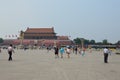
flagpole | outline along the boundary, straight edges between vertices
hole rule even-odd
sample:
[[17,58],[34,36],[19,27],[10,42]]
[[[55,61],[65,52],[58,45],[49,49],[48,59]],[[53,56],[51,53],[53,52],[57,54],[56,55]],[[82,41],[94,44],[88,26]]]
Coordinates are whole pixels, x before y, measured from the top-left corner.
[[20,36],[20,44],[22,48],[23,46],[23,41],[24,37],[24,33],[21,29]]

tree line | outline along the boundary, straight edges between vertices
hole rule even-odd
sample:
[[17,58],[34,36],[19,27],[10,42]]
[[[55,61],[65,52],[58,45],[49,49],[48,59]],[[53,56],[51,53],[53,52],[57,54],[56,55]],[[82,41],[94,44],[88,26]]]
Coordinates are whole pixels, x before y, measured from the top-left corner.
[[115,43],[111,43],[107,41],[109,40],[105,39],[100,42],[96,42],[96,41],[92,39],[93,40],[89,40],[84,38],[77,38],[73,40],[74,44],[78,45],[83,43],[82,42],[83,40],[84,45],[120,45],[120,40],[119,40]]

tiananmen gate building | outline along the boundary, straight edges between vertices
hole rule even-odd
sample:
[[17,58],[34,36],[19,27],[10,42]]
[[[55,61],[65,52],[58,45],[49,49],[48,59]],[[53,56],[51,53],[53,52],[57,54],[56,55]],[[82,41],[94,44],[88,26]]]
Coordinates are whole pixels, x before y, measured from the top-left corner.
[[[73,43],[73,41],[69,39],[69,36],[59,36],[55,35],[58,34],[54,31],[54,27],[50,28],[30,28],[28,27],[24,32],[23,30],[21,34],[20,32],[20,35],[18,39],[8,39],[4,40],[4,41],[3,45],[7,45],[11,44],[16,45],[22,45],[20,44],[28,46],[29,45],[35,45],[42,46],[42,45],[46,46],[50,46],[59,45],[57,46],[66,45],[72,45]],[[22,44],[21,42],[22,40]]]
[[54,28],[53,27],[51,28],[27,28],[27,29],[24,33],[24,39],[57,39],[56,33],[54,32]]

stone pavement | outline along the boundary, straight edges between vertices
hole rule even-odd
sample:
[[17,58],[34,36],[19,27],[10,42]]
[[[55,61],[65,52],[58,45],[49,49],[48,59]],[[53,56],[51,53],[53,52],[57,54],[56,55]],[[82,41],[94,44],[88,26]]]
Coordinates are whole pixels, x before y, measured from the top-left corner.
[[28,51],[20,50],[15,50],[15,53],[13,53],[13,61],[8,61],[8,55],[6,50],[2,50],[2,53],[0,53],[0,80],[120,80],[120,55],[113,54],[110,56],[109,57],[109,63],[105,64],[103,61],[103,55],[101,51],[93,51],[91,54],[88,50],[85,55],[86,56],[82,56],[79,54],[76,55],[72,53],[70,56],[72,57],[69,60],[66,56],[66,54],[64,54],[64,58],[62,60],[61,58],[55,59],[54,52],[52,51],[51,50],[48,54],[46,50],[26,50]]

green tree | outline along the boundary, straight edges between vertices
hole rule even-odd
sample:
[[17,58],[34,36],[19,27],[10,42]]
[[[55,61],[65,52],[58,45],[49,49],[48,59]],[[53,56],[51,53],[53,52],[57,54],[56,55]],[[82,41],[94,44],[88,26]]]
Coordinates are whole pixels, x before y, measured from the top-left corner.
[[85,39],[84,40],[84,44],[87,45],[89,44],[89,40]]
[[72,41],[76,42],[74,43],[78,45],[79,44],[81,44],[81,42],[80,38],[77,38]]
[[3,43],[3,39],[1,37],[0,39],[0,43]]
[[95,44],[96,43],[95,40],[91,40],[90,39],[89,44]]
[[108,43],[107,39],[104,39],[103,41],[103,45],[107,45]]
[[[73,40],[75,43],[75,44],[79,45],[83,46],[81,45],[85,46],[89,45],[89,40],[82,38],[77,38]],[[83,45],[82,43],[83,41]]]

